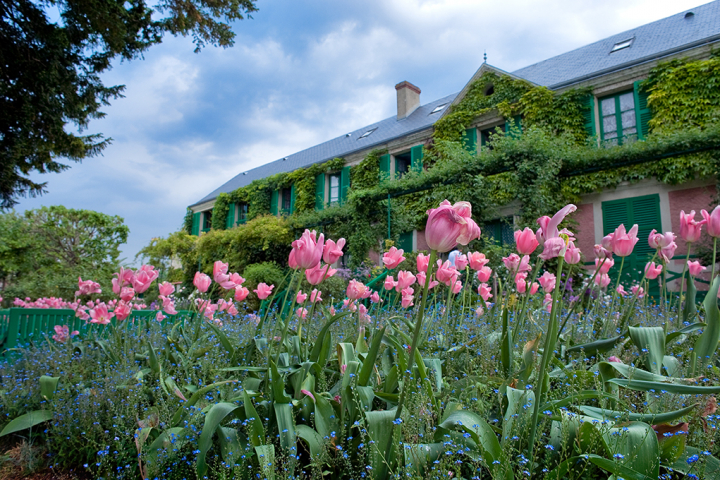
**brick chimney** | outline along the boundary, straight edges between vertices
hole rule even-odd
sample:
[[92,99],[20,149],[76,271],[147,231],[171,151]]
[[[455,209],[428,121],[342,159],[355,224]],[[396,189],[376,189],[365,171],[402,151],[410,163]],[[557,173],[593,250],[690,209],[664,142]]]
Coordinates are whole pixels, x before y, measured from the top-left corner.
[[397,93],[397,119],[400,120],[406,118],[416,110],[420,105],[420,96],[421,90],[414,85],[406,81],[403,81],[395,86]]

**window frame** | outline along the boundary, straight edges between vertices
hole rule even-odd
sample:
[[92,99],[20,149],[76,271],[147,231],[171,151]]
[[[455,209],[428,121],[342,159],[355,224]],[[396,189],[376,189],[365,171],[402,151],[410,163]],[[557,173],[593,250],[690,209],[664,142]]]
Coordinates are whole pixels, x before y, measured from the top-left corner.
[[212,228],[212,209],[201,212],[203,213],[202,214],[202,226],[201,231],[203,232],[207,232],[211,230]]
[[248,203],[242,202],[237,204],[236,209],[237,213],[237,217],[236,224],[243,224],[247,222],[247,218],[249,207]]
[[[279,210],[284,214],[289,214],[292,206],[292,190],[291,187],[281,188],[279,197],[280,195],[279,204],[280,202]],[[287,209],[285,203],[286,193],[287,191]]]
[[[617,145],[623,145],[623,141],[627,138],[636,140],[639,138],[638,131],[639,127],[636,100],[633,89],[623,91],[597,98],[598,114],[600,139],[600,143],[609,144],[615,140]],[[635,134],[624,135],[623,131],[631,127],[624,128],[622,121],[622,112],[620,106],[620,97],[629,93],[633,101],[633,106],[632,110],[635,116]],[[602,109],[603,101],[613,98],[616,106],[614,114],[616,123],[616,137],[607,139],[605,138],[604,121],[605,116]]]
[[[412,167],[412,150],[407,151],[403,152],[393,155],[394,165],[395,179],[398,180],[411,171]],[[399,171],[398,166],[398,160],[404,163],[406,163],[406,167],[403,171]]]
[[[328,204],[339,204],[341,196],[341,172],[336,172],[334,173],[328,174]],[[333,200],[332,190],[333,192],[333,187],[332,182],[334,178],[337,179],[337,198]]]

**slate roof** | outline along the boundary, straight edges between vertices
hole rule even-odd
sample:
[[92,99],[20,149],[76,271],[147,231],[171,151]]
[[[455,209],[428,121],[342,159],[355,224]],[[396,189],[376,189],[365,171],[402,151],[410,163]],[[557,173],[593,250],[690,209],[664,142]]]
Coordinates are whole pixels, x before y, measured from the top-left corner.
[[[406,118],[398,121],[396,115],[375,123],[341,136],[286,157],[286,160],[280,159],[247,171],[236,176],[202,199],[193,206],[212,200],[220,193],[232,191],[249,184],[254,180],[261,179],[279,173],[288,172],[317,163],[321,163],[337,157],[346,156],[354,152],[384,144],[393,139],[398,138],[429,128],[440,116],[442,110],[434,114],[430,113],[438,106],[451,103],[457,94],[455,93],[421,106]],[[365,133],[374,129],[372,133],[364,138],[359,138]]]
[[[588,78],[605,74],[701,45],[720,40],[720,1],[715,1],[636,28],[619,33],[594,43],[523,68],[511,73],[537,84],[552,88],[559,88]],[[634,38],[631,46],[611,53],[613,46],[617,43]],[[690,11],[694,14],[685,17]]]
[[[538,84],[554,89],[656,59],[707,43],[720,41],[720,0],[712,2],[612,36],[591,44],[512,72],[512,74]],[[435,107],[452,102],[458,94],[456,93],[422,106],[405,119],[399,121],[394,116],[315,146],[240,174],[236,176],[197,202],[192,207],[215,199],[219,193],[232,191],[249,184],[254,180],[304,167],[384,144],[393,139],[398,138],[429,128],[441,115],[442,111],[435,114],[430,114]],[[614,44],[633,38],[632,46],[611,53]],[[358,138],[364,133],[373,129],[377,129],[365,138]],[[694,14],[686,17],[688,11]]]

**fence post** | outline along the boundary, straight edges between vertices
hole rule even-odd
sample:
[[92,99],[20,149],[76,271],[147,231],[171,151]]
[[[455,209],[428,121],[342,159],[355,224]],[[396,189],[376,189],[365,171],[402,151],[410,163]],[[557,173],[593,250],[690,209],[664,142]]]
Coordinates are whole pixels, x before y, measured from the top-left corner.
[[10,308],[9,311],[9,318],[7,335],[6,340],[3,346],[4,350],[17,347],[20,323],[20,312],[23,310],[19,308]]

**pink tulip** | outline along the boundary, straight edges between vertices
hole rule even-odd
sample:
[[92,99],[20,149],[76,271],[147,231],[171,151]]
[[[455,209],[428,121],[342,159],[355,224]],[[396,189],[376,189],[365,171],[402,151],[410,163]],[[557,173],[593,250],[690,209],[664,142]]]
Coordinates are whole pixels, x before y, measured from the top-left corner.
[[607,361],[613,363],[623,363],[619,358],[615,356],[612,356],[608,358]]
[[134,297],[135,296],[135,292],[133,288],[129,287],[123,287],[121,291],[120,296],[121,300],[127,302],[131,301]]
[[484,309],[481,307],[483,306],[480,306],[476,308],[475,313],[476,317],[481,317],[484,313]]
[[455,281],[452,287],[452,292],[455,296],[456,295],[462,290],[462,283],[460,280],[456,280],[458,281]]
[[132,285],[134,278],[134,272],[130,269],[125,269],[122,267],[120,267],[120,272],[113,274],[117,277],[112,279],[112,287],[113,291],[117,296],[120,293],[122,286],[128,285]]
[[701,214],[704,220],[707,225],[707,232],[711,237],[716,238],[720,237],[720,206],[716,206],[710,214],[705,210],[701,210]]
[[205,274],[200,272],[196,272],[193,282],[194,286],[202,293],[207,292],[210,285],[212,281],[209,276]]
[[351,312],[355,312],[357,309],[356,300],[351,300],[347,298],[343,300],[343,308],[347,309]]
[[580,249],[575,246],[574,242],[570,241],[568,245],[567,249],[564,256],[565,262],[572,265],[579,263],[581,259],[581,253]]
[[384,282],[384,287],[387,291],[394,289],[397,284],[394,279],[392,275],[387,275]]
[[111,320],[115,315],[114,313],[108,311],[107,306],[103,304],[99,304],[94,308],[89,311],[90,319],[91,317],[90,323],[103,324],[109,324]]
[[233,286],[229,288],[225,288],[228,289],[232,289],[242,285],[245,281],[245,279],[237,273],[230,273],[228,282],[231,282]]
[[638,298],[642,298],[644,295],[644,289],[641,287],[637,285],[634,286],[630,288],[633,295],[637,295]]
[[297,293],[296,298],[296,303],[301,304],[305,302],[307,298],[308,295],[307,294],[303,294],[301,290],[300,289]]
[[552,295],[548,293],[544,297],[543,301],[543,305],[545,309],[548,313],[550,313],[552,309]]
[[594,244],[594,252],[596,259],[601,259],[612,258],[612,251],[608,250],[601,245],[596,244],[595,246]]
[[249,293],[249,289],[248,289],[244,287],[236,287],[234,295],[234,299],[238,302],[241,302],[245,300]]
[[324,241],[324,234],[320,234],[319,238],[316,241],[316,232],[306,229],[301,238],[292,242],[292,246],[295,253],[294,257],[299,267],[306,269],[311,269],[318,265],[323,255]]
[[449,201],[444,200],[437,209],[428,210],[428,218],[425,231],[426,241],[430,248],[439,252],[448,252],[458,244],[466,245],[472,240],[480,237],[481,231],[471,217],[471,205],[467,202],[458,202],[452,206]]
[[595,259],[595,269],[600,271],[601,274],[607,274],[609,271],[614,265],[614,260],[611,258],[607,258],[603,260],[599,259]]
[[297,309],[296,313],[298,317],[304,320],[305,319],[306,319],[308,313],[307,309],[301,307]]
[[66,325],[61,326],[57,324],[54,328],[56,333],[51,337],[56,341],[60,343],[65,343],[68,339],[79,334],[78,330],[71,332],[69,331],[69,327]]
[[309,397],[313,400],[314,403],[315,399],[315,398],[313,394],[309,391],[305,389],[301,389],[300,392]]
[[260,300],[263,300],[267,298],[271,294],[274,287],[274,285],[272,285],[268,286],[267,284],[263,283],[259,283],[256,289],[253,290],[257,295]]
[[[371,323],[371,318],[368,314],[368,311],[364,304],[359,304],[358,309],[358,313],[359,319],[362,324],[367,324]],[[361,328],[365,328],[363,327],[361,326]]]
[[402,296],[401,303],[401,307],[406,309],[412,306],[413,306],[414,295],[409,295],[407,296]]
[[347,297],[353,300],[355,300],[369,297],[370,292],[369,288],[364,284],[353,279],[349,283],[346,292]]
[[101,289],[99,284],[91,280],[84,281],[78,276],[78,283],[79,289],[75,295],[77,296],[84,295],[88,295],[96,293],[101,293]]
[[511,272],[516,272],[520,264],[520,258],[517,254],[513,253],[508,256],[501,258],[506,268]]
[[702,226],[706,223],[707,220],[703,220],[699,222],[695,220],[695,211],[692,209],[688,215],[683,211],[680,212],[680,235],[683,240],[688,243],[694,243],[700,239]]
[[370,301],[373,303],[378,303],[382,300],[381,299],[378,292],[376,291],[374,291],[370,297]]
[[619,295],[623,296],[627,296],[629,295],[625,290],[623,285],[619,285],[616,290]]
[[674,256],[677,248],[677,243],[673,242],[666,247],[660,249],[660,254],[663,259],[666,263],[670,261]]
[[319,262],[314,268],[305,270],[305,274],[308,281],[311,285],[318,285],[325,279],[333,276],[338,270],[333,269],[328,265],[323,265]]
[[213,277],[216,282],[220,283],[219,277],[224,279],[224,277],[220,277],[226,275],[229,267],[228,263],[224,263],[221,261],[215,261],[213,265]]
[[389,251],[384,254],[382,260],[385,265],[387,269],[392,270],[396,268],[399,264],[405,260],[405,257],[403,257],[404,250],[392,246]]
[[454,281],[458,275],[458,273],[455,267],[451,266],[450,262],[446,260],[443,264],[440,260],[437,261],[438,269],[436,275],[437,280],[450,286],[452,281]]
[[314,288],[310,295],[310,299],[311,303],[321,302],[322,300],[321,296],[322,292]]
[[488,301],[488,299],[493,297],[491,288],[487,284],[483,283],[481,283],[478,288],[478,294],[482,297],[484,301]]
[[526,227],[524,230],[516,230],[514,234],[517,251],[522,255],[529,255],[535,251],[539,244],[535,233],[531,229]]
[[661,264],[657,265],[653,262],[646,264],[645,269],[646,278],[652,280],[657,278],[661,274],[663,267]]
[[658,233],[654,228],[650,233],[648,239],[648,243],[651,248],[657,249],[661,249],[666,247],[673,243],[677,236],[671,232],[667,232],[664,234]]
[[162,310],[166,313],[170,315],[175,315],[179,312],[176,311],[174,303],[170,298],[165,297],[163,299],[162,298],[163,306]]
[[515,278],[516,288],[518,292],[522,294],[526,292],[527,284],[526,279],[528,274],[524,273],[518,273]]
[[167,318],[165,315],[163,315],[162,311],[158,311],[155,317],[156,321],[160,322]]
[[118,321],[122,321],[128,318],[132,311],[129,304],[121,301],[115,306],[114,311],[115,316]]
[[551,273],[546,271],[542,276],[538,278],[538,280],[543,289],[545,293],[550,293],[555,289],[556,283],[556,276]]
[[424,255],[423,253],[419,253],[416,259],[417,268],[418,272],[427,272],[427,269],[429,265],[429,256]]
[[458,271],[464,271],[466,268],[468,264],[468,259],[466,255],[462,254],[455,256],[455,266]]
[[564,254],[566,246],[565,241],[559,237],[560,233],[557,228],[567,215],[577,210],[576,206],[572,204],[568,204],[559,211],[551,218],[544,216],[536,220],[540,226],[536,234],[539,245],[543,246],[543,251],[540,256],[543,260],[548,260]]
[[140,269],[136,271],[132,283],[133,287],[137,293],[143,293],[149,288],[150,284],[158,278],[159,273],[154,266],[150,265],[142,265]]
[[611,280],[608,274],[601,273],[596,276],[594,282],[602,288],[606,288],[609,284]]
[[538,291],[540,286],[537,282],[533,282],[531,285],[530,292],[531,295],[534,295]]
[[477,252],[473,252],[468,255],[468,259],[471,269],[478,271],[484,267],[489,261],[483,253]]
[[168,296],[174,293],[175,289],[175,288],[171,283],[167,282],[162,283],[158,285],[159,290],[159,294],[163,296]]
[[[426,276],[426,272],[418,272],[416,278],[418,282],[418,284],[424,287],[425,286]],[[429,286],[428,285],[428,290],[430,290],[436,286],[440,283],[434,280],[431,280]]]
[[299,268],[299,266],[295,258],[295,249],[291,249],[288,260],[288,265],[290,268],[295,270]]
[[395,287],[398,292],[412,285],[416,282],[416,277],[411,272],[407,271],[398,271],[398,279],[397,283]]
[[334,264],[338,259],[344,255],[342,249],[346,242],[344,238],[340,238],[336,243],[332,240],[328,239],[325,244],[323,251],[323,261],[327,264]]
[[638,230],[638,226],[636,223],[627,233],[624,225],[622,223],[615,231],[613,236],[612,247],[613,253],[621,257],[629,256],[632,252],[638,240],[637,234]]
[[484,266],[482,268],[477,271],[477,276],[479,283],[483,283],[487,282],[490,278],[492,274],[492,270],[490,267]]
[[329,309],[329,311],[332,317],[333,316],[336,314],[336,310],[335,310],[334,306],[331,305]]
[[696,277],[704,271],[705,271],[706,267],[702,266],[699,261],[691,261],[687,260],[687,265],[689,272],[692,277]]

